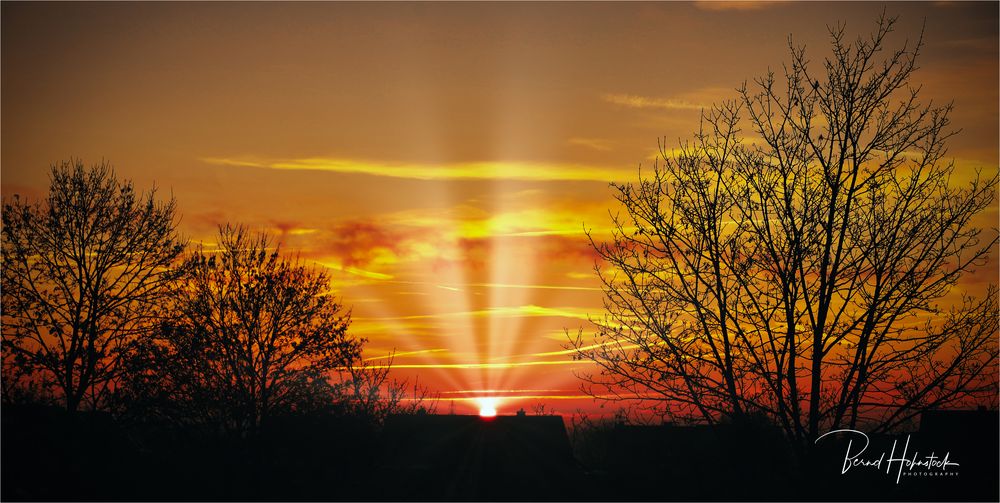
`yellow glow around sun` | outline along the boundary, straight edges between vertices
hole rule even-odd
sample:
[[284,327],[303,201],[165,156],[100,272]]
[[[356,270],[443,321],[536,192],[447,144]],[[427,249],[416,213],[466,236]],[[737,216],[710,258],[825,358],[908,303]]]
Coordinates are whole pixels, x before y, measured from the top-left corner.
[[479,406],[479,415],[482,417],[495,417],[497,414],[497,410],[498,400],[493,397],[485,397],[476,399]]

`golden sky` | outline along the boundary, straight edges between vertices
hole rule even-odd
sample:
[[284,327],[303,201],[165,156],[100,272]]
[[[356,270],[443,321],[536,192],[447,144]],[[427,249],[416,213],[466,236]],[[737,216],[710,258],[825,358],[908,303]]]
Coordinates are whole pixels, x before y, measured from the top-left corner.
[[[925,99],[954,102],[953,123],[964,131],[950,143],[961,168],[997,172],[1000,95],[997,2],[982,3],[240,3],[2,3],[2,193],[37,197],[47,189],[47,166],[74,155],[89,163],[105,159],[144,189],[155,183],[178,198],[182,232],[193,239],[211,241],[218,223],[237,222],[275,233],[286,247],[329,269],[338,291],[354,312],[353,332],[370,340],[365,356],[376,359],[395,348],[398,374],[418,378],[448,400],[501,390],[500,413],[541,402],[562,413],[596,406],[581,398],[573,371],[589,368],[566,355],[564,329],[593,331],[587,317],[601,315],[601,297],[583,227],[600,234],[609,225],[610,181],[633,179],[639,163],[649,163],[662,136],[670,143],[691,136],[701,107],[734,96],[736,86],[786,62],[789,33],[819,61],[827,47],[827,26],[844,21],[850,34],[868,33],[882,9],[901,18],[893,46],[916,36],[926,21],[926,46],[917,75]],[[456,410],[471,411],[471,402],[457,401]]]

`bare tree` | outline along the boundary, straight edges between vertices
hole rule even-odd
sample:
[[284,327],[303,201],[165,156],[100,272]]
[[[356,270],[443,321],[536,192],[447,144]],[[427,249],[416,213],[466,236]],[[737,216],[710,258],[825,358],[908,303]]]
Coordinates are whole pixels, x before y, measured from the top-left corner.
[[984,234],[972,219],[993,204],[998,178],[963,172],[965,184],[953,179],[957,167],[945,158],[952,105],[923,104],[911,82],[922,40],[889,52],[884,45],[896,21],[882,17],[872,35],[848,41],[842,26],[831,29],[832,53],[815,72],[803,49],[790,44],[791,60],[780,77],[770,73],[741,88],[737,99],[705,111],[695,139],[671,152],[661,145],[662,160],[635,183],[614,184],[625,215],[612,214],[615,230],[610,242],[591,241],[606,265],[596,267],[605,288],[607,317],[599,322],[597,342],[574,338],[579,357],[594,361],[601,371],[583,376],[590,392],[623,399],[639,398],[676,418],[711,423],[754,415],[768,418],[800,445],[809,445],[823,429],[864,425],[878,432],[894,428],[929,408],[962,404],[995,395],[997,378],[997,297],[994,285],[979,299],[958,296],[958,279],[984,264],[997,242],[996,233]]
[[50,388],[69,411],[77,410],[83,402],[94,408],[105,407],[121,368],[121,356],[134,342],[148,334],[167,283],[171,280],[170,268],[185,246],[176,234],[175,199],[157,202],[154,188],[146,194],[137,194],[129,180],[118,180],[109,164],[103,162],[88,169],[79,161],[66,161],[51,169],[49,195],[44,202],[32,204],[16,196],[3,204],[2,259],[4,377],[28,381],[21,384]]
[[392,378],[390,374],[394,357],[391,353],[381,364],[372,364],[365,360],[353,361],[339,369],[333,381],[338,388],[336,401],[345,406],[347,412],[354,415],[371,419],[380,423],[389,415],[398,414],[433,413],[437,405],[437,396],[432,394],[429,389],[416,380],[410,385],[409,381]]
[[274,412],[292,409],[333,394],[330,373],[357,359],[364,341],[347,335],[350,317],[334,297],[327,274],[301,264],[299,259],[284,257],[265,233],[253,234],[243,227],[221,226],[216,250],[202,245],[186,262],[173,290],[173,312],[157,341],[140,356],[136,374],[131,380],[132,392],[142,396],[155,396],[172,409],[165,412],[185,421],[202,421],[222,425],[227,431],[241,435],[254,435]]

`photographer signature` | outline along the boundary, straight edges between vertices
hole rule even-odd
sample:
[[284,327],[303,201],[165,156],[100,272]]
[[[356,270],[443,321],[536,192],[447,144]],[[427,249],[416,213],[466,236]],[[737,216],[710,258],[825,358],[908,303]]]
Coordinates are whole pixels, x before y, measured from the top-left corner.
[[[919,452],[915,451],[908,457],[910,445],[910,435],[907,436],[901,452],[897,458],[897,448],[898,440],[894,440],[890,452],[883,451],[877,456],[869,456],[863,457],[870,444],[869,436],[861,431],[850,429],[838,429],[826,433],[816,438],[816,443],[830,435],[841,433],[850,435],[841,471],[842,476],[852,469],[872,468],[878,470],[885,469],[886,474],[890,474],[896,467],[896,483],[898,484],[905,470],[907,474],[916,471],[923,471],[927,472],[936,471],[944,473],[957,474],[957,470],[948,470],[954,467],[960,467],[959,463],[950,460],[950,452],[945,452],[944,456],[938,456],[932,451],[930,455],[919,457]],[[853,450],[855,440],[859,440],[860,448]]]

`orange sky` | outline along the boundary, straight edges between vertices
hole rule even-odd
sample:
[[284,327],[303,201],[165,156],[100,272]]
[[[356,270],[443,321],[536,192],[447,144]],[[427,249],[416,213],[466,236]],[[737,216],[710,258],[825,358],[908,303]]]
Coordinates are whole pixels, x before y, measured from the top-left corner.
[[[484,390],[504,390],[500,413],[541,402],[561,413],[597,407],[579,396],[574,371],[589,368],[566,355],[564,329],[593,331],[587,316],[601,316],[601,297],[583,227],[600,232],[609,224],[610,180],[633,179],[638,163],[649,163],[661,136],[673,143],[695,129],[700,107],[735,95],[734,87],[786,61],[788,34],[812,49],[815,61],[826,54],[826,25],[846,20],[849,33],[868,33],[884,5],[872,3],[732,4],[641,3],[529,4],[262,3],[20,4],[2,3],[2,193],[37,196],[45,191],[48,164],[73,156],[92,162],[105,158],[144,189],[154,182],[177,197],[183,217],[181,231],[195,240],[211,240],[217,223],[238,222],[272,231],[291,250],[330,269],[336,287],[354,313],[353,332],[370,340],[366,357],[376,358],[395,348],[399,375],[417,376],[445,399],[481,396]],[[953,124],[963,129],[950,148],[963,169],[998,170],[998,3],[887,3],[888,13],[901,15],[899,38],[915,36],[926,19],[926,47],[917,76],[926,99],[954,100]],[[472,411],[471,402],[458,401],[456,411]],[[996,223],[996,209],[983,221]]]

